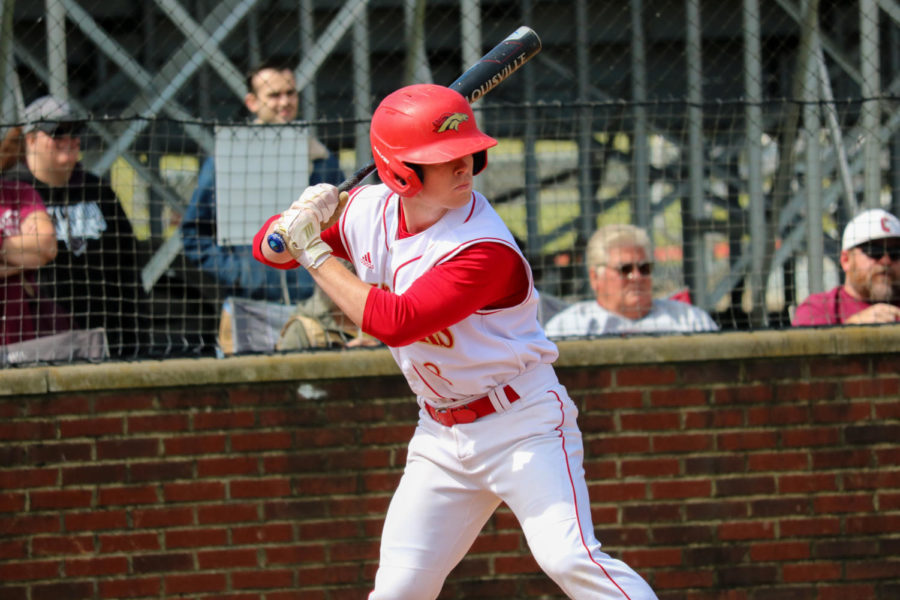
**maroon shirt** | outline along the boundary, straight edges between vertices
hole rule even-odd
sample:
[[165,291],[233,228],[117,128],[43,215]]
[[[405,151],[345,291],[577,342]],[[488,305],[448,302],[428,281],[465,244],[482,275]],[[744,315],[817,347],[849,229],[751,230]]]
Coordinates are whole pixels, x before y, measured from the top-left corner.
[[[854,298],[845,291],[844,286],[839,286],[829,291],[811,295],[797,307],[792,323],[795,326],[835,325],[845,323],[848,318],[875,304]],[[894,301],[894,305],[900,307],[900,303]]]

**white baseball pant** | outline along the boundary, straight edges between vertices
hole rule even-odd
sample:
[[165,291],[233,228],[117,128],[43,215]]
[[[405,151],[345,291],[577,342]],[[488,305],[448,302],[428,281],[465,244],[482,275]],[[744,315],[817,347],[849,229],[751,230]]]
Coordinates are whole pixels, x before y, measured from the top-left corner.
[[406,468],[390,504],[382,534],[380,562],[370,600],[423,600],[437,598],[447,575],[462,559],[495,509],[504,501],[519,520],[532,553],[539,565],[570,598],[588,600],[653,600],[657,598],[647,583],[626,564],[603,553],[594,535],[584,471],[582,437],[576,423],[577,409],[563,386],[557,383],[549,390],[522,397],[504,412],[488,415],[472,423],[447,427],[432,420],[423,410],[409,447]]

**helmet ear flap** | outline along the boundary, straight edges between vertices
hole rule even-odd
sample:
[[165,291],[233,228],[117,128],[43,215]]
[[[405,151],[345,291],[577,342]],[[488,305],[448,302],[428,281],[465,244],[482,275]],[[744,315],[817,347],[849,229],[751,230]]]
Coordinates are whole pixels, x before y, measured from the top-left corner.
[[477,175],[486,168],[487,164],[487,150],[482,150],[473,154],[473,175]]
[[396,163],[393,167],[378,170],[379,174],[383,181],[391,190],[400,195],[407,197],[415,196],[422,190],[422,179],[419,174],[421,171],[421,167],[417,165],[411,165],[407,163]]

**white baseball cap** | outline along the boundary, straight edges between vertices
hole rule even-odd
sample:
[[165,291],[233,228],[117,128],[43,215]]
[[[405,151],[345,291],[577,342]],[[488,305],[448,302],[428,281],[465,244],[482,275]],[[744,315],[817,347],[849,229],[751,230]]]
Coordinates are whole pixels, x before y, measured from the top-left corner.
[[80,118],[74,112],[67,101],[51,96],[44,96],[34,101],[24,109],[25,133],[37,130],[53,133],[60,125],[65,124],[70,125]]
[[900,238],[900,219],[892,214],[882,209],[870,209],[859,214],[850,221],[844,230],[842,242],[842,250],[847,250],[870,241],[889,238]]

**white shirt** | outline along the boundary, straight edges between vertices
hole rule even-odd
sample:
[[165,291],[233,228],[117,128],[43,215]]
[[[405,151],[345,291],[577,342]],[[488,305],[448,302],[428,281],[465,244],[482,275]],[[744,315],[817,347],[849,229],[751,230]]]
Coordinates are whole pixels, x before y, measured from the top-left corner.
[[[503,386],[522,374],[554,361],[558,355],[557,347],[547,339],[538,322],[537,312],[539,301],[532,282],[530,293],[520,304],[502,309],[477,311],[461,321],[418,342],[390,349],[413,391],[420,397],[435,405],[456,404],[463,400],[485,395],[495,387]],[[360,187],[352,193],[339,224],[342,240],[359,278],[363,281],[401,295],[424,273],[474,244],[488,242],[504,244],[519,253],[531,281],[531,271],[508,229],[484,197],[473,191],[471,201],[463,207],[448,211],[438,222],[418,234],[402,239],[398,238],[399,198],[383,185]]]
[[632,320],[604,309],[594,300],[581,301],[575,304],[557,314],[548,321],[545,327],[547,335],[552,338],[609,334],[718,331],[718,326],[706,312],[696,307],[679,301],[664,299],[654,299],[649,313],[641,319]]

